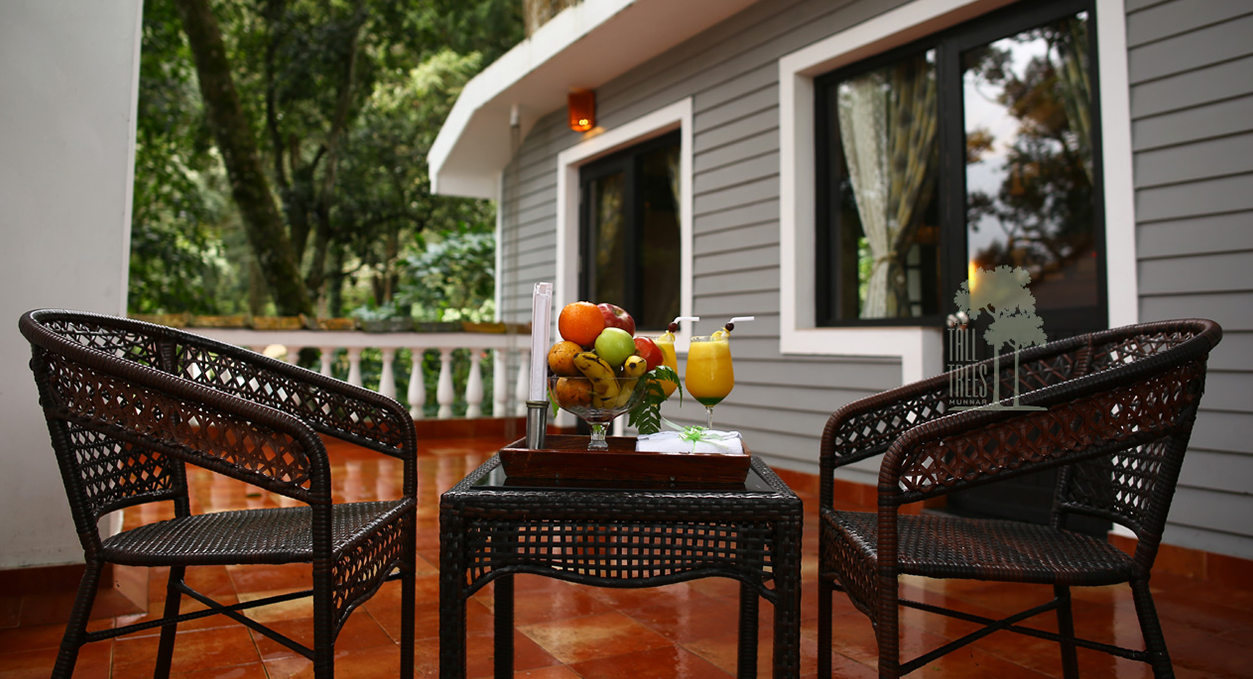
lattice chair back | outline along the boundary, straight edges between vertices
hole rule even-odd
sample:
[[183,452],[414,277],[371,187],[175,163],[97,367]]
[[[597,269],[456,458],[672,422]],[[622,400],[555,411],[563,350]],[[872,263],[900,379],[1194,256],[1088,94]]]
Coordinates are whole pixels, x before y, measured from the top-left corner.
[[[301,501],[316,504],[329,504],[329,479],[324,451],[310,431],[307,437],[279,433],[270,427],[281,419],[291,432],[293,419],[269,408],[234,402],[234,412],[216,392],[222,389],[189,379],[187,356],[193,353],[203,359],[242,350],[201,338],[206,345],[192,350],[188,340],[196,336],[140,321],[68,311],[42,311],[24,316],[18,325],[32,345],[32,368],[78,532],[85,548],[92,553],[101,546],[97,526],[102,515],[133,505],[162,500],[174,500],[179,514],[186,514],[187,490],[183,462],[190,462]],[[242,373],[242,363],[231,364],[241,380],[250,385],[270,381]],[[210,369],[202,377],[216,376]]]
[[1053,513],[1054,526],[1064,526],[1068,514],[1084,514],[1116,522],[1134,531],[1140,540],[1138,557],[1150,566],[1159,542],[1204,386],[1208,352],[1222,334],[1215,323],[1199,320],[1141,324],[1073,338],[1023,352],[1018,378],[1036,386],[1013,397],[1002,394],[1001,406],[1040,407],[1036,412],[992,408],[972,410],[929,421],[902,432],[893,441],[881,467],[880,488],[897,506],[982,483],[1061,466]]
[[22,331],[32,343],[32,368],[78,534],[86,551],[93,554],[100,548],[99,521],[105,514],[134,505],[163,500],[186,501],[186,478],[183,462],[147,445],[132,432],[137,419],[159,419],[158,405],[140,397],[126,379],[108,370],[109,365],[127,363],[167,372],[170,366],[168,350],[163,358],[158,339],[143,326],[121,327],[114,319],[50,315],[37,322],[23,318]]
[[[1061,468],[1053,515],[1057,525],[1064,525],[1068,514],[1083,514],[1113,521],[1133,531],[1138,539],[1136,559],[1144,569],[1150,568],[1159,545],[1204,388],[1209,346],[1218,341],[1218,328],[1206,321],[1143,325],[1138,332],[1113,330],[1091,336],[1091,374],[1098,375],[1141,364],[1152,367],[1137,380],[1124,380],[1104,394],[1088,398],[1088,408],[1081,420],[1091,436],[1109,441],[1108,450],[1090,460]],[[1185,351],[1187,343],[1204,346],[1204,351]]]

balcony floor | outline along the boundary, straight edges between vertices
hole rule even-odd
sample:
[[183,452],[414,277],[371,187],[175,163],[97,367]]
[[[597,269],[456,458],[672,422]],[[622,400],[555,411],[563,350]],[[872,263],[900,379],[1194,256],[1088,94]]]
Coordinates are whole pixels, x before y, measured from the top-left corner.
[[[630,677],[634,679],[727,677],[735,674],[738,584],[715,578],[648,590],[607,590],[563,583],[533,576],[518,576],[516,589],[515,676],[542,679]],[[1253,589],[1232,589],[1169,574],[1154,575],[1155,598],[1179,677],[1248,677],[1253,658]],[[426,440],[420,462],[419,557],[417,623],[417,676],[438,676],[438,496],[507,442],[500,438]],[[218,615],[180,626],[172,673],[187,679],[255,679],[312,676],[310,662]],[[0,597],[0,679],[49,676],[63,626],[45,623],[68,610],[70,594]],[[337,670],[341,678],[396,677],[399,585],[392,583],[352,615],[337,644]],[[999,632],[916,673],[928,677],[1061,677],[1056,644]],[[226,602],[308,586],[308,567],[250,567],[204,567],[188,571],[191,585]],[[1081,635],[1138,648],[1142,644],[1128,587],[1087,588],[1076,592],[1076,620]],[[917,578],[905,584],[912,594],[988,612],[1012,612],[1049,595],[1039,588],[982,583],[951,583]],[[156,630],[85,647],[74,676],[119,679],[152,676]],[[339,500],[364,500],[398,495],[396,461],[336,445],[332,451]],[[877,651],[869,621],[838,594],[835,599],[836,677],[873,677]],[[803,572],[802,676],[816,673],[816,497],[802,492],[806,507]],[[193,472],[193,511],[217,511],[258,505],[269,500],[242,485],[204,472]],[[489,677],[492,673],[490,586],[468,604],[469,656],[467,677]],[[966,632],[966,625],[908,611],[903,646],[908,653]],[[254,616],[307,643],[311,623],[307,600],[260,610]],[[1152,676],[1145,665],[1080,650],[1080,669],[1084,679]],[[771,605],[762,605],[759,676],[770,676]],[[158,569],[149,580],[149,610],[160,611],[165,574]],[[157,510],[129,515],[127,525],[163,518]],[[141,614],[95,620],[94,627],[135,621]]]

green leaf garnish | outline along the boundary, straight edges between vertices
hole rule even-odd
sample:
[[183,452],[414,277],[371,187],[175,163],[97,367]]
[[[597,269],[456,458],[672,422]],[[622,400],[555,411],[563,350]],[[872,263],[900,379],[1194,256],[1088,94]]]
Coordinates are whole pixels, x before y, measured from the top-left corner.
[[674,384],[679,394],[681,405],[683,392],[677,372],[666,366],[658,366],[640,378],[645,395],[629,410],[629,425],[635,427],[640,434],[652,434],[660,431],[662,418],[660,412],[660,407],[667,399],[661,383],[666,382]]

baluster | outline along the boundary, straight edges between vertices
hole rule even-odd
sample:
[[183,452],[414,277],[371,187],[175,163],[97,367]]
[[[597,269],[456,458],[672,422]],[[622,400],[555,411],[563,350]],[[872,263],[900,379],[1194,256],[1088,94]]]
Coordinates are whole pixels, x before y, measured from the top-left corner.
[[493,364],[493,417],[505,417],[508,394],[507,359],[507,351],[503,349],[495,349],[495,354]]
[[361,367],[361,357],[362,347],[346,347],[349,364],[348,381],[351,385],[359,386],[363,386],[362,382]]
[[332,377],[332,365],[334,353],[334,347],[321,347],[320,350],[321,354],[320,359],[320,374],[327,377]]
[[290,345],[286,345],[287,350],[285,360],[289,365],[298,365],[300,352],[304,347],[294,347]]
[[514,395],[515,401],[515,415],[520,416],[527,416],[526,402],[529,396],[530,349],[524,349],[519,351],[520,361],[517,376]]
[[382,356],[382,363],[379,386],[377,390],[379,394],[391,398],[395,398],[396,394],[396,386],[393,366],[396,354],[396,348],[385,347],[380,349]]
[[484,397],[484,392],[481,371],[482,349],[473,346],[470,350],[470,370],[467,380],[465,396],[467,404],[465,418],[477,418],[482,416],[482,409],[481,405]]
[[438,381],[436,398],[439,405],[437,417],[441,419],[451,418],[453,413],[452,407],[455,397],[452,369],[452,356],[453,348],[443,347],[439,348],[441,365]]
[[424,417],[423,409],[426,398],[426,392],[424,378],[424,349],[415,347],[410,349],[411,355],[411,373],[407,397],[410,404],[410,414],[413,420],[418,420]]

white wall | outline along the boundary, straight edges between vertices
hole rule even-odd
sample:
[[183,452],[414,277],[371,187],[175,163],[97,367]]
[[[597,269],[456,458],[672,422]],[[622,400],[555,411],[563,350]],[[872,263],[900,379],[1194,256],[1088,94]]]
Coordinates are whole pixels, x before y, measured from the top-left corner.
[[121,314],[125,310],[141,0],[3,0],[0,4],[0,329],[0,501],[0,568],[82,562],[82,558],[29,369],[30,348],[15,327],[20,314],[32,308],[54,306]]

